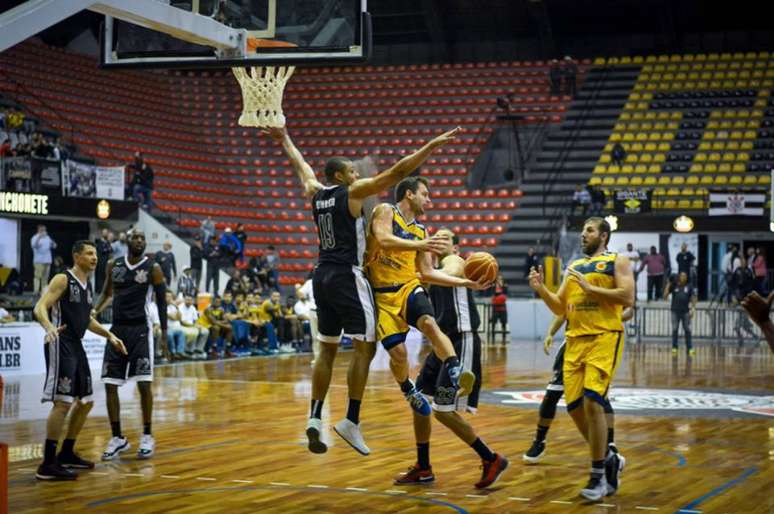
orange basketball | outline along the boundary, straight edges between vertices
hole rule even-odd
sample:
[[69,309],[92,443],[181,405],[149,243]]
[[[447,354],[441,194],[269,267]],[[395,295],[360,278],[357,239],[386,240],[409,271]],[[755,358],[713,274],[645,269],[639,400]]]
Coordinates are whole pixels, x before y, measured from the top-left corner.
[[464,271],[465,277],[470,280],[478,282],[483,280],[486,283],[494,282],[499,272],[499,266],[495,258],[490,254],[486,252],[474,252],[465,260]]

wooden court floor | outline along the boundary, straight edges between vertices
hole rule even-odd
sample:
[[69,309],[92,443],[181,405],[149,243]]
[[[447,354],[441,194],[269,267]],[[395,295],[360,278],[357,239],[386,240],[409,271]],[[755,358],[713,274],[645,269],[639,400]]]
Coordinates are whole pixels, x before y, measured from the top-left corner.
[[[683,353],[673,358],[665,344],[651,344],[628,347],[611,394],[617,411],[616,440],[628,461],[619,493],[594,506],[578,498],[589,468],[587,449],[562,407],[548,436],[547,456],[539,465],[527,466],[520,461],[534,434],[539,394],[550,375],[551,357],[545,357],[537,343],[519,343],[484,350],[485,390],[478,414],[469,417],[481,436],[494,450],[508,456],[512,464],[492,490],[478,491],[472,487],[481,474],[475,453],[436,422],[430,452],[437,481],[430,486],[394,487],[392,479],[416,460],[409,408],[392,383],[383,352],[374,361],[361,417],[364,435],[373,453],[366,458],[354,452],[329,429],[331,447],[326,455],[313,455],[306,450],[304,432],[309,401],[311,369],[309,356],[261,357],[217,362],[170,365],[156,369],[154,428],[158,451],[151,460],[137,461],[132,450],[112,463],[99,463],[94,471],[81,472],[77,482],[39,483],[32,477],[39,461],[48,406],[38,404],[42,377],[17,381],[8,377],[0,427],[0,439],[10,445],[10,513],[80,512],[150,513],[349,512],[684,512],[753,513],[774,511],[774,357],[765,346],[701,346],[690,361]],[[98,388],[95,408],[76,446],[81,455],[97,461],[110,435],[102,392]],[[323,415],[328,427],[344,416],[346,407],[345,373],[351,354],[342,351],[337,361],[333,387]],[[141,429],[137,391],[126,386],[122,394],[123,427],[135,450]],[[415,362],[424,350],[416,340],[412,344]]]

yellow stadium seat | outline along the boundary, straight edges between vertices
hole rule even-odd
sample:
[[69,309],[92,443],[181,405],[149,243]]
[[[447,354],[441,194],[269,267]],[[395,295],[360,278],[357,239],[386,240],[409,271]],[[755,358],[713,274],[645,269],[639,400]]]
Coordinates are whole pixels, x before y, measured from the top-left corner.
[[730,173],[731,171],[731,164],[727,163],[723,163],[718,166],[718,172],[721,173]]
[[731,185],[741,185],[743,181],[742,182],[742,177],[738,175],[732,175],[728,180],[728,184]]
[[655,174],[661,173],[661,166],[658,164],[652,164],[648,166],[648,173]]
[[644,150],[644,146],[640,143],[634,143],[630,145],[630,147],[629,151],[638,153],[643,151]]
[[699,177],[696,175],[690,175],[686,180],[686,185],[698,185],[699,183]]
[[657,154],[653,156],[653,162],[656,163],[662,163],[666,162],[666,155],[662,153],[661,154]]
[[722,155],[721,160],[727,162],[732,162],[736,160],[736,154],[734,153],[727,152]]
[[694,158],[694,162],[703,162],[707,161],[707,154],[702,152],[699,152],[695,154]]
[[745,162],[749,161],[750,155],[749,157],[749,153],[745,152],[742,152],[735,154],[736,160],[738,162]]
[[737,141],[730,141],[726,143],[725,148],[728,150],[735,150],[735,151],[740,149],[740,143]]
[[601,66],[605,65],[606,61],[605,58],[601,57],[598,57],[594,59],[593,64],[597,66]]
[[720,175],[715,177],[714,176],[714,180],[713,184],[716,185],[727,185],[728,183],[728,179],[726,176]]
[[607,176],[609,177],[604,177],[602,180],[602,185],[611,186],[613,186],[615,183],[615,178],[613,177],[611,177]]
[[713,162],[718,162],[721,160],[721,156],[719,153],[713,152],[708,155],[708,161]]
[[657,144],[648,142],[644,147],[644,151],[649,152],[656,152],[658,149]]
[[679,196],[680,194],[680,190],[676,188],[669,188],[668,190],[667,188],[666,195],[669,196]]
[[602,178],[593,176],[589,181],[589,185],[596,186],[601,184],[601,179]]
[[596,174],[604,174],[606,170],[606,167],[601,165],[598,165],[593,168],[593,173]]
[[635,138],[634,134],[628,132],[623,134],[622,135],[621,140],[624,141],[631,142],[635,140]]
[[[640,176],[633,176],[629,182],[630,187],[631,186],[642,186],[643,184],[643,178]],[[753,178],[755,177],[750,177]]]
[[771,183],[771,179],[770,175],[762,175],[758,177],[758,184],[761,185],[768,185]]
[[634,167],[634,172],[638,174],[648,173],[647,172],[647,166],[643,164],[639,164]]
[[713,183],[713,176],[709,175],[705,175],[701,177],[700,184],[703,185],[712,185]]
[[631,114],[627,112],[622,112],[619,118],[621,120],[630,120],[631,118]]
[[611,157],[609,154],[605,153],[604,153],[602,154],[601,154],[599,159],[599,163],[606,164],[611,162]]
[[644,154],[640,155],[639,162],[641,163],[648,164],[652,162],[653,158],[654,157],[650,154],[645,153],[647,154]]
[[657,184],[657,181],[655,176],[651,175],[644,177],[643,185],[648,186],[653,186]]
[[686,199],[682,199],[677,202],[677,206],[675,206],[679,209],[689,209],[691,204],[691,201]]
[[705,165],[705,167],[704,171],[707,173],[715,173],[719,170],[717,164],[711,163]]
[[756,177],[752,175],[749,175],[744,177],[743,184],[748,185],[754,185],[758,182],[757,181]]
[[653,189],[653,195],[656,196],[662,196],[666,195],[666,189],[661,187],[660,187]]
[[693,209],[703,209],[705,208],[704,201],[700,199],[695,199],[691,201],[691,205],[690,208]]
[[665,200],[662,204],[662,208],[667,209],[674,209],[678,206],[676,201],[672,199],[667,199],[669,200]]
[[625,176],[618,176],[615,182],[616,187],[617,186],[628,186],[629,184],[629,178]]
[[672,182],[671,181],[670,177],[667,175],[661,175],[658,179],[658,184],[661,185],[668,185]]
[[708,130],[704,132],[703,139],[706,140],[714,140],[716,136],[716,134],[714,131]]
[[725,143],[721,141],[716,141],[711,144],[711,150],[717,151],[721,151],[725,148]]
[[672,176],[671,184],[674,185],[683,185],[685,182],[685,178],[682,176],[674,176],[673,178]]
[[744,139],[753,140],[757,139],[757,132],[755,131],[746,131],[744,134]]
[[745,172],[746,168],[744,164],[742,163],[734,163],[732,167],[732,172]]
[[703,164],[699,163],[695,163],[690,166],[689,171],[689,172],[696,173],[702,173],[704,170]]
[[626,164],[621,167],[621,173],[624,173],[629,174],[634,172],[634,166],[627,164]]
[[701,142],[698,147],[699,152],[706,152],[712,149],[712,147],[713,143],[707,142]]
[[611,174],[616,174],[621,172],[621,168],[616,164],[614,164],[609,166],[608,165],[607,172]]
[[681,194],[683,196],[693,196],[695,193],[693,188],[687,187],[682,189]]
[[618,142],[622,140],[622,137],[620,133],[611,133],[610,138],[609,136],[609,141],[614,142]]
[[696,190],[696,194],[700,196],[705,196],[709,194],[707,189],[705,188],[700,188]]

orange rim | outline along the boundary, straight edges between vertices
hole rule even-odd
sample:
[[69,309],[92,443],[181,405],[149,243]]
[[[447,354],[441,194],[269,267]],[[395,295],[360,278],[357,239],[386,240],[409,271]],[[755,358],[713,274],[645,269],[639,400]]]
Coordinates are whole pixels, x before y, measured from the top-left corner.
[[297,47],[296,44],[284,41],[272,39],[268,39],[256,38],[249,37],[247,40],[247,50],[251,52],[255,52],[259,48],[286,48]]

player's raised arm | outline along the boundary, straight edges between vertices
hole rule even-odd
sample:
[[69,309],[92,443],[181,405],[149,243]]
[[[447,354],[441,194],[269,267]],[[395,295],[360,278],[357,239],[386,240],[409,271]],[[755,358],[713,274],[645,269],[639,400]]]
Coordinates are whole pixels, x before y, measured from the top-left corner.
[[311,167],[305,160],[289,136],[285,127],[273,128],[268,130],[269,136],[276,141],[280,142],[288,157],[303,187],[307,197],[311,197],[318,191],[324,187],[317,179]]
[[434,150],[454,140],[457,134],[462,130],[459,126],[455,129],[445,132],[427,143],[417,151],[405,157],[386,170],[372,177],[357,180],[349,186],[349,194],[351,198],[362,199],[379,193],[397,184],[424,163]]
[[35,305],[33,312],[37,320],[46,332],[45,340],[47,343],[55,341],[59,333],[66,327],[55,327],[49,318],[48,312],[51,307],[58,302],[63,293],[67,288],[68,281],[65,274],[61,273],[54,276],[45,292]]
[[421,240],[417,239],[405,239],[398,237],[393,234],[392,225],[393,220],[392,207],[388,204],[383,203],[377,206],[372,214],[371,231],[381,248],[387,251],[415,251],[419,252],[428,251],[435,253],[439,253],[447,246],[444,242],[430,238]]

